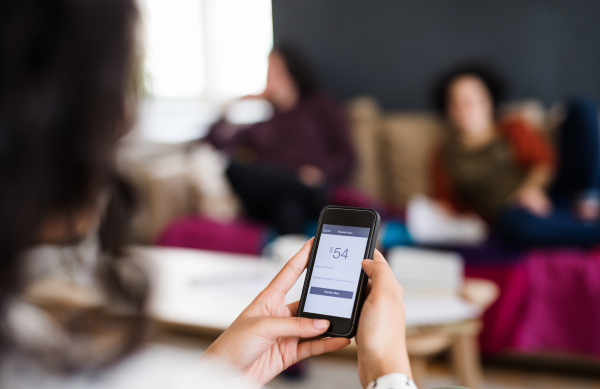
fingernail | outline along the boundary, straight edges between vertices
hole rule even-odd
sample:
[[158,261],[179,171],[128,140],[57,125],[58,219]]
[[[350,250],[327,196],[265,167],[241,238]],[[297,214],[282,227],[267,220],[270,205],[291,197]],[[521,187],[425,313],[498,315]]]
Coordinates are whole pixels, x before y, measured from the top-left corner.
[[320,330],[328,328],[330,324],[328,320],[314,320],[314,324],[315,328]]

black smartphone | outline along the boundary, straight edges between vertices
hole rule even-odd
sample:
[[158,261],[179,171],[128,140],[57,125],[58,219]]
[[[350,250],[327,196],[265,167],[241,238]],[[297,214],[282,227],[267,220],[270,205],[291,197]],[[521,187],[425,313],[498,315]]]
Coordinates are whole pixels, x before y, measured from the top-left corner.
[[362,305],[366,294],[367,278],[362,269],[361,263],[366,258],[372,259],[374,253],[380,222],[379,214],[371,209],[335,206],[327,206],[321,213],[309,260],[305,281],[297,315],[303,317],[329,320],[331,324],[327,332],[323,336],[351,338],[355,336]]

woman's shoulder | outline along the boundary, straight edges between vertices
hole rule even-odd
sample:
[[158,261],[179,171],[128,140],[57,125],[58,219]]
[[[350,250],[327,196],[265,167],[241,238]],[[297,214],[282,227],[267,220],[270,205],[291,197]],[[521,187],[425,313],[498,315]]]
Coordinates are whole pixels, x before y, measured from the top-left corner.
[[498,129],[501,135],[507,139],[510,144],[517,145],[522,144],[549,147],[547,138],[542,129],[537,128],[526,120],[517,118],[515,119],[509,119],[498,122]]
[[503,119],[499,121],[497,126],[501,134],[507,137],[532,136],[541,136],[541,131],[543,130],[537,128],[527,120],[519,118],[509,118],[507,119]]
[[553,147],[542,130],[537,128],[525,120],[521,119],[505,120],[499,123],[498,127],[501,133],[514,148],[517,154],[517,159],[525,165],[540,163],[555,164],[555,157]]

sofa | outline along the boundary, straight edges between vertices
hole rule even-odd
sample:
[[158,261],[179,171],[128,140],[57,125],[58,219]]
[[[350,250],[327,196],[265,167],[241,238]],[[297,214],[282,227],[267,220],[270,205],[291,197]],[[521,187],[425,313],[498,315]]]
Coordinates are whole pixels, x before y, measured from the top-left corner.
[[[488,279],[496,282],[500,289],[500,297],[484,314],[484,329],[481,335],[481,347],[484,355],[497,355],[504,352],[514,352],[531,355],[546,354],[587,356],[596,359],[600,357],[600,248],[569,247],[547,249],[539,248],[524,250],[506,246],[493,235],[478,247],[434,247],[443,250],[452,250],[461,253],[465,261],[465,276]],[[397,207],[403,207],[412,196],[430,193],[429,164],[433,149],[443,140],[445,132],[443,123],[431,112],[381,112],[373,99],[359,99],[350,103],[350,115],[353,131],[365,131],[369,127],[364,121],[377,120],[376,141],[357,142],[358,152],[363,162],[355,178],[355,185],[364,189],[372,185],[371,194]],[[553,140],[562,114],[560,104],[547,111],[537,101],[522,101],[503,106],[501,114],[505,116],[518,117],[529,122]],[[375,144],[377,152],[370,149]]]
[[[501,295],[484,315],[484,329],[481,335],[481,346],[483,354],[496,355],[509,351],[527,354],[549,353],[600,358],[600,284],[600,249],[566,248],[524,250],[508,247],[493,236],[479,247],[433,247],[437,249],[457,251],[464,257],[466,277],[490,279],[499,285]],[[218,180],[225,163],[205,148],[201,156],[196,145],[182,144],[163,148],[154,145],[155,149],[144,154],[144,158],[131,158],[123,164],[142,192],[142,209],[137,219],[136,236],[139,242],[163,245],[259,254],[270,233],[267,227],[241,218],[240,209],[231,190],[222,179],[214,188],[205,188],[211,181]],[[369,197],[401,210],[412,196],[430,193],[429,163],[432,150],[444,139],[444,124],[432,112],[384,112],[373,97],[360,97],[347,103],[347,112],[359,162],[350,185]],[[504,106],[501,114],[507,116],[519,116],[553,137],[555,125],[560,118],[560,108],[547,111],[537,101],[523,101]]]

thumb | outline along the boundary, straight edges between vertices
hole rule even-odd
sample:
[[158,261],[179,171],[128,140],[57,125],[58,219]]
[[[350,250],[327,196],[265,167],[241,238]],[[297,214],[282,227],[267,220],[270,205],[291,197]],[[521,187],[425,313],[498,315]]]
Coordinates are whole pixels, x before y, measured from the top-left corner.
[[285,337],[291,337],[308,338],[320,335],[328,329],[330,324],[328,320],[313,319],[297,317],[265,317],[258,320],[257,326],[265,336],[274,339]]
[[362,266],[365,273],[369,278],[372,282],[372,290],[387,290],[391,291],[396,289],[396,285],[397,281],[390,267],[386,262],[381,262],[367,259],[362,262]]

